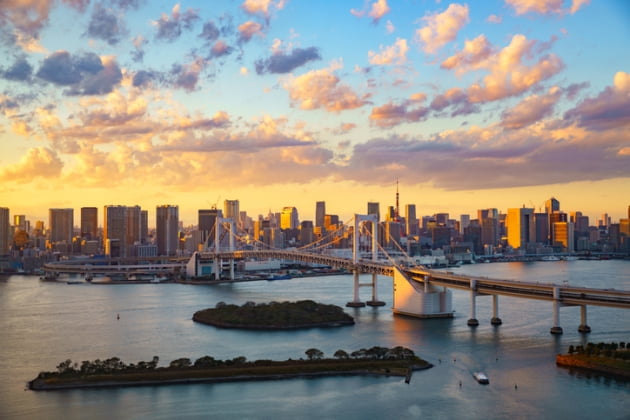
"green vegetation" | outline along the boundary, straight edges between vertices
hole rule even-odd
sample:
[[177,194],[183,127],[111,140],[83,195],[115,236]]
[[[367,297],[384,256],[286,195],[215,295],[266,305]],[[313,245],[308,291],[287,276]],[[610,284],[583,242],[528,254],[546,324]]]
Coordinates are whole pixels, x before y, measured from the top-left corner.
[[257,304],[253,302],[248,302],[241,306],[220,302],[213,308],[197,311],[193,316],[194,321],[219,327],[230,328],[265,329],[291,329],[315,327],[333,327],[354,324],[354,319],[343,311],[339,306],[322,304],[309,300],[294,302],[274,302]]
[[571,345],[568,350],[568,354],[556,356],[556,364],[563,367],[578,368],[601,373],[630,379],[630,348],[625,342],[615,343],[605,343],[601,342],[596,344],[590,342],[585,346],[581,345],[575,346]]
[[171,361],[168,367],[157,367],[158,357],[153,357],[152,361],[126,364],[116,357],[105,360],[84,361],[80,364],[74,363],[69,359],[59,364],[56,372],[42,372],[33,380],[28,383],[31,390],[45,390],[92,387],[144,385],[153,385],[169,383],[183,383],[207,381],[225,381],[259,379],[278,379],[302,376],[315,376],[349,374],[370,374],[400,376],[409,375],[411,370],[424,369],[432,365],[416,356],[412,350],[399,346],[394,348],[374,347],[355,351],[349,354],[343,350],[337,350],[334,354],[334,358],[325,358],[323,352],[314,348],[305,351],[306,359],[280,361],[266,360],[247,361],[245,357],[241,356],[228,360],[219,360],[209,356],[204,356],[192,362],[190,358],[181,358]]

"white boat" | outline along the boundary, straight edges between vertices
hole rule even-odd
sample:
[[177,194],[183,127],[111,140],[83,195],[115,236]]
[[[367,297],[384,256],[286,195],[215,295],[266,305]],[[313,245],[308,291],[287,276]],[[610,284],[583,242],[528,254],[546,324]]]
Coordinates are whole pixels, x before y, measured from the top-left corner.
[[483,384],[489,384],[489,380],[485,373],[479,372],[475,372],[474,371],[473,376],[477,381],[478,383]]
[[550,255],[548,256],[543,256],[541,259],[541,261],[560,261],[560,258],[554,255]]

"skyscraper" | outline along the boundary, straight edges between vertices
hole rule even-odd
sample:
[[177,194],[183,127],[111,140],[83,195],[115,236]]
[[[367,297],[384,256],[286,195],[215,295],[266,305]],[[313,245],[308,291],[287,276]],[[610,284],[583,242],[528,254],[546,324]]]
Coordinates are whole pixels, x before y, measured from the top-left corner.
[[320,201],[316,202],[316,212],[315,223],[315,227],[322,227],[324,226],[324,222],[326,211],[325,201]]
[[415,204],[407,204],[405,207],[405,216],[406,228],[405,230],[407,235],[418,235],[418,221],[416,217],[416,208]]
[[98,233],[98,211],[96,207],[81,207],[81,231],[80,233],[81,237],[89,240],[97,238]]
[[179,243],[178,228],[179,223],[178,206],[164,205],[156,206],[156,231],[158,255],[175,255],[177,251]]
[[296,207],[284,207],[281,214],[280,227],[282,229],[297,229],[299,225],[298,213]]
[[574,233],[573,224],[565,220],[560,222],[553,222],[553,246],[561,246],[565,252],[574,252]]
[[113,257],[124,257],[133,256],[133,245],[141,243],[142,227],[142,212],[140,206],[134,206],[130,207],[117,205],[109,205],[104,207],[104,215],[103,236],[104,248],[107,254]]
[[380,204],[377,202],[368,202],[367,205],[367,213],[368,215],[375,214],[377,217],[377,222],[380,221]]
[[510,208],[508,210],[506,223],[507,227],[507,234],[508,244],[515,249],[525,249],[526,245],[531,242],[533,237],[535,236],[534,213],[534,208]]
[[69,246],[72,244],[73,232],[73,208],[67,208],[61,209],[59,208],[49,209],[49,220],[50,234],[49,239],[51,244],[64,243]]
[[4,207],[0,207],[0,255],[4,255],[8,254],[9,250],[9,246],[11,234],[11,230],[9,208]]
[[223,213],[225,218],[231,218],[237,230],[242,230],[242,224],[240,220],[239,200],[227,200],[227,198],[224,202],[224,209]]
[[214,244],[215,226],[217,217],[223,217],[222,211],[215,208],[211,209],[202,209],[198,210],[198,228],[201,233],[201,237],[205,245],[206,243],[208,247]]

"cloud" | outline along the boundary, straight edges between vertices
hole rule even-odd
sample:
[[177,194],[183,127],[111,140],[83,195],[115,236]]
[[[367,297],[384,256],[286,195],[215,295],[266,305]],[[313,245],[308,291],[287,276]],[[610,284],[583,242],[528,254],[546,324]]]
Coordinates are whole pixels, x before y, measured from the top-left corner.
[[630,165],[630,156],[624,152],[628,144],[616,132],[594,133],[530,127],[505,131],[498,126],[486,127],[475,127],[465,130],[445,131],[430,138],[394,135],[387,138],[377,138],[355,145],[351,155],[335,173],[340,179],[352,180],[361,183],[391,183],[391,179],[398,176],[410,179],[420,179],[438,188],[457,190],[516,187],[548,184],[550,179],[558,183],[605,179],[627,176],[627,169]]
[[135,87],[143,87],[148,85],[154,80],[159,79],[160,75],[156,72],[144,70],[140,70],[134,74],[132,81],[132,85]]
[[381,128],[389,128],[405,122],[416,122],[424,120],[429,110],[426,107],[415,105],[415,108],[411,108],[415,102],[411,101],[406,101],[401,104],[388,103],[379,107],[374,107],[369,117],[370,118],[370,122]]
[[251,15],[260,15],[268,19],[270,16],[270,12],[272,8],[279,10],[283,9],[285,4],[285,0],[272,1],[274,0],[245,0],[241,6],[242,9],[247,13]]
[[555,106],[562,94],[561,90],[557,87],[552,87],[545,95],[533,95],[524,99],[512,108],[505,110],[502,114],[502,118],[501,125],[506,128],[513,129],[522,128],[537,122],[550,115],[553,111]]
[[44,178],[58,177],[64,165],[62,161],[53,150],[43,147],[29,149],[26,154],[14,165],[7,166],[0,171],[0,179],[4,182],[13,182],[21,184],[29,183],[35,178],[39,177]]
[[141,35],[137,35],[132,41],[133,45],[134,45],[134,49],[131,53],[132,59],[135,62],[142,62],[145,54],[144,47],[148,44],[148,40]]
[[377,65],[402,65],[406,63],[407,59],[407,53],[409,48],[405,39],[398,38],[394,44],[384,48],[380,46],[380,54],[373,51],[368,51],[368,57],[370,64]]
[[336,112],[361,107],[366,104],[370,95],[365,95],[361,97],[354,92],[350,86],[342,84],[339,78],[334,74],[337,69],[341,68],[341,64],[333,63],[330,67],[318,70],[313,70],[301,76],[289,78],[284,84],[284,88],[288,90],[290,97],[293,106],[298,106],[302,109],[310,110],[322,108],[328,111]]
[[198,57],[191,62],[186,64],[174,64],[169,74],[169,80],[172,86],[183,89],[190,92],[196,89],[200,74],[204,69],[208,63],[202,58]]
[[208,42],[212,42],[218,39],[220,35],[220,32],[218,28],[212,20],[208,20],[208,21],[204,23],[202,31],[199,37],[203,39]]
[[239,42],[249,42],[254,35],[264,36],[262,29],[262,25],[256,22],[248,21],[238,26],[239,38]]
[[89,52],[73,56],[66,51],[58,51],[45,58],[36,75],[38,77],[53,84],[70,87],[65,93],[72,95],[91,95],[109,93],[122,79],[122,72],[113,58],[106,58],[102,59],[96,54]]
[[461,5],[454,3],[449,5],[445,12],[425,15],[421,20],[426,24],[416,31],[417,40],[423,45],[422,48],[426,53],[434,54],[442,47],[451,41],[455,40],[460,29],[469,22],[469,10],[467,5]]
[[359,10],[355,9],[351,9],[350,13],[358,17],[362,17],[366,15],[372,18],[372,23],[377,24],[381,18],[391,11],[391,10],[386,0],[378,0],[373,2],[369,8],[369,2],[366,0],[363,9]]
[[502,17],[497,15],[492,14],[487,17],[486,22],[493,24],[498,24],[502,22]]
[[88,36],[106,41],[109,45],[115,45],[119,43],[123,35],[127,33],[123,20],[118,17],[111,9],[106,8],[100,3],[96,3],[91,16],[87,31]]
[[180,11],[180,4],[178,3],[173,7],[171,17],[163,13],[158,21],[153,21],[153,23],[157,28],[156,39],[164,40],[170,42],[177,40],[181,35],[183,30],[191,30],[195,22],[199,20],[198,11],[190,8],[186,10],[183,14]]
[[493,48],[484,35],[479,35],[478,37],[472,40],[466,40],[463,49],[445,60],[441,64],[441,68],[446,69],[454,70],[459,74],[474,69],[480,68],[487,63],[488,58],[493,54]]
[[281,51],[273,54],[270,58],[257,60],[255,64],[257,74],[272,73],[288,73],[301,66],[311,61],[317,60],[321,59],[318,48],[314,47],[307,48],[296,48],[289,53],[288,54]]
[[490,70],[490,74],[484,77],[482,83],[475,83],[469,87],[467,92],[470,102],[488,102],[519,94],[558,73],[564,68],[564,64],[560,58],[553,54],[542,56],[538,61],[531,65],[524,64],[522,59],[533,55],[536,42],[528,40],[524,35],[514,35],[509,45],[485,60],[479,60],[477,56],[472,58],[469,65],[463,64],[459,71],[481,68]]
[[630,126],[630,89],[630,73],[620,72],[615,73],[612,86],[606,87],[600,94],[593,98],[588,98],[583,101],[574,108],[565,113],[565,119],[576,122],[580,127],[584,127],[590,130],[600,131]]
[[560,14],[569,13],[573,14],[591,1],[589,0],[573,0],[571,8],[567,10],[563,8],[563,0],[504,0],[506,4],[512,7],[517,15],[521,15],[529,13],[548,14]]
[[0,75],[4,78],[9,80],[20,81],[24,81],[29,80],[31,76],[33,71],[33,67],[29,64],[25,57],[19,57],[8,69],[4,70],[0,70]]
[[217,40],[214,44],[211,49],[210,56],[211,58],[215,58],[231,54],[233,50],[229,45],[222,40]]

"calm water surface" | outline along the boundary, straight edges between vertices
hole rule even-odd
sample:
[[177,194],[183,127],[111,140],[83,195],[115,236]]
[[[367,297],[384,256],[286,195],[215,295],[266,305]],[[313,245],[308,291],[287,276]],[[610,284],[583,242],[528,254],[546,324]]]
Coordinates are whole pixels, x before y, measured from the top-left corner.
[[[561,308],[560,315],[563,336],[550,335],[552,303],[499,297],[499,311],[504,325],[491,327],[491,297],[477,297],[477,316],[481,325],[475,329],[468,328],[469,295],[461,290],[452,292],[456,318],[445,320],[424,320],[395,316],[391,314],[392,282],[388,277],[379,278],[379,298],[388,302],[384,308],[345,309],[357,322],[351,327],[284,332],[253,332],[217,329],[191,322],[192,313],[222,301],[229,303],[261,302],[308,299],[342,306],[352,298],[352,276],[337,276],[205,286],[172,284],[106,285],[81,285],[41,282],[37,277],[14,276],[0,283],[0,419],[198,419],[372,418],[395,419],[418,418],[581,419],[585,418],[630,419],[630,384],[599,377],[588,377],[555,367],[555,353],[565,352],[571,343],[630,341],[630,314],[626,310],[588,307],[588,322],[593,332],[587,335],[578,334],[579,307]],[[24,391],[25,383],[42,370],[53,370],[58,363],[68,358],[78,362],[117,356],[127,363],[159,357],[162,366],[179,357],[197,358],[207,354],[222,360],[242,355],[251,360],[267,358],[280,359],[305,357],[303,351],[314,346],[330,356],[338,349],[352,351],[377,345],[391,347],[398,345],[408,346],[436,367],[416,373],[408,386],[401,378],[365,377],[336,377],[313,379],[43,392]],[[477,264],[454,269],[459,272],[492,277],[630,290],[630,261],[571,261],[557,262]],[[478,385],[470,374],[481,369],[491,378],[488,386]],[[370,299],[369,289],[361,289],[362,299]]]

